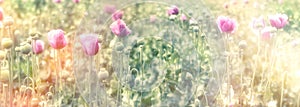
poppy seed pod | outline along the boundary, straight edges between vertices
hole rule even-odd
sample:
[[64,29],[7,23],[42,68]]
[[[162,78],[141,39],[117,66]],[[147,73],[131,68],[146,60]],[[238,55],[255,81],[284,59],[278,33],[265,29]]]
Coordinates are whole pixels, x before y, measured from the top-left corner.
[[105,70],[103,70],[102,72],[101,70],[98,74],[98,77],[100,81],[104,80],[109,77],[109,73]]
[[24,54],[29,54],[31,50],[32,47],[31,46],[29,43],[25,43],[22,47],[21,45],[21,52]]
[[118,42],[115,47],[116,51],[120,51],[119,52],[123,50],[124,48],[124,47],[123,43],[119,42]]
[[7,82],[9,79],[9,70],[5,69],[2,69],[0,72],[1,72],[0,79],[0,81],[5,82]]
[[3,38],[1,42],[1,46],[6,49],[8,49],[12,47],[13,46],[13,42],[11,38]]
[[243,40],[238,43],[240,44],[238,44],[240,49],[245,49],[247,46],[247,42],[244,40]]

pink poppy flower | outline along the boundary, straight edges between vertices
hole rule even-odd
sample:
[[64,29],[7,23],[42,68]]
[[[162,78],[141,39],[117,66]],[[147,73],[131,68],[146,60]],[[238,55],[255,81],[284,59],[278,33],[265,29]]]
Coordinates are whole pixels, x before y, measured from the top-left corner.
[[79,3],[81,1],[79,0],[73,0],[74,3]]
[[217,19],[217,23],[218,27],[221,32],[229,33],[233,33],[235,30],[237,26],[237,25],[236,21],[227,17],[221,16],[220,15]]
[[44,50],[44,41],[40,40],[37,40],[33,42],[33,46],[32,47],[33,51],[35,54],[39,54],[43,52]]
[[53,2],[57,3],[61,3],[61,0],[53,0]]
[[56,29],[58,30],[52,30],[49,32],[48,33],[48,40],[51,47],[55,49],[60,49],[64,48],[67,44],[67,41],[64,34],[64,31],[60,29]]
[[265,22],[262,16],[261,16],[258,18],[253,19],[251,24],[251,28],[255,30],[260,30],[260,29],[265,27]]
[[261,39],[264,40],[270,40],[272,36],[271,33],[272,35],[271,31],[272,33],[272,27],[266,27],[262,29],[261,32]]
[[118,20],[114,22],[110,25],[111,30],[115,35],[119,37],[123,37],[128,36],[131,32],[131,30],[127,27],[125,22],[124,21],[119,19],[120,20]]
[[4,16],[4,12],[2,8],[0,6],[0,21],[2,21]]
[[285,27],[288,22],[288,16],[284,14],[277,14],[269,17],[270,23],[272,26],[278,29],[280,29],[284,27],[284,25]]
[[86,55],[91,56],[93,56],[97,54],[99,50],[98,36],[95,34],[82,34],[84,35],[80,35],[80,42],[84,51]]
[[105,10],[103,11],[109,14],[114,14],[112,13],[116,12],[116,7],[113,5],[105,5],[103,10]]
[[158,18],[154,15],[151,15],[150,18],[150,22],[152,22],[152,23],[156,21],[157,19]]
[[167,12],[168,12],[168,15],[178,15],[179,13],[179,8],[177,6],[173,6],[169,8]]
[[185,14],[182,14],[180,18],[181,21],[187,21],[187,18]]
[[122,11],[115,11],[117,12],[113,13],[112,18],[114,21],[119,20],[117,19],[122,19],[124,12]]

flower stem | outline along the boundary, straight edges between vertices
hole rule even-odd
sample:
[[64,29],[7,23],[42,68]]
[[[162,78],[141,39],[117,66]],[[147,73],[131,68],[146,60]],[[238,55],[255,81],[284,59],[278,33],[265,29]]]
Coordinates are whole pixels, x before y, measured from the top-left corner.
[[91,75],[93,68],[93,57],[91,56],[89,56],[90,65],[88,71],[88,85],[89,99],[89,106],[92,106],[92,101],[93,103],[92,98],[92,89],[91,91],[92,82],[91,78],[92,74]]
[[229,44],[229,36],[231,35],[227,34],[224,41],[225,43],[226,60],[226,65],[227,79],[227,88],[228,106],[230,106],[231,99],[230,84],[230,74],[231,76],[230,72],[231,68],[231,63],[230,65],[231,61],[231,54]]
[[284,106],[283,105],[283,101],[284,87],[284,83],[285,77],[285,73],[284,73],[282,78],[281,87],[281,92],[280,103],[280,107]]
[[58,104],[56,106],[60,107],[60,102],[61,104],[60,99],[60,97],[59,99],[61,92],[60,94],[61,89],[59,88],[61,88],[59,83],[57,82],[59,82],[61,78],[59,77],[60,67],[59,57],[58,53],[59,55],[59,50],[55,50],[54,54],[55,52],[55,54],[56,70],[55,68],[56,72],[55,86],[56,92],[55,90],[56,94],[56,101]]
[[9,100],[10,104],[9,102],[10,106],[11,107],[12,107],[13,95],[13,55],[12,57],[13,48],[11,48],[11,50],[9,52]]

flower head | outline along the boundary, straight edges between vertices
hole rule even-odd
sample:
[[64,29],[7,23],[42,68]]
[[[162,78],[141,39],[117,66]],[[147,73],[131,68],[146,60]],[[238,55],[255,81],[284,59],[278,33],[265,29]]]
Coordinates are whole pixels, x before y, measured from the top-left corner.
[[237,26],[237,25],[236,21],[227,17],[221,16],[219,16],[217,20],[217,23],[218,27],[221,32],[229,33],[233,33],[235,30]]
[[247,4],[249,3],[249,0],[244,0],[244,3]]
[[28,43],[27,42],[25,43],[20,47],[22,49],[20,49],[23,54],[29,54],[31,52],[32,46]]
[[3,48],[8,49],[12,47],[13,45],[13,40],[10,38],[2,38],[1,45]]
[[55,49],[60,49],[64,48],[67,44],[67,41],[64,34],[64,31],[60,29],[56,29],[58,30],[52,30],[49,32],[48,33],[48,40],[51,47]]
[[122,11],[117,11],[113,13],[112,18],[114,21],[119,20],[117,19],[122,19],[124,12]]
[[61,0],[53,0],[53,2],[57,3],[61,3]]
[[44,41],[40,40],[37,40],[33,42],[33,46],[32,47],[33,51],[35,54],[39,54],[43,52],[44,50]]
[[224,3],[223,6],[225,9],[229,8],[229,4],[228,3]]
[[80,42],[84,51],[86,55],[91,56],[96,55],[98,52],[99,48],[99,44],[98,41],[99,43],[98,36],[95,34],[82,34],[84,35],[80,35]]
[[79,0],[73,0],[74,3],[79,3],[81,1]]
[[0,21],[2,21],[4,16],[4,12],[2,8],[0,6]]
[[273,32],[275,28],[271,27],[266,27],[262,29],[261,32],[261,39],[264,40],[270,40],[272,36],[272,32]]
[[269,17],[270,23],[272,26],[278,29],[280,29],[284,27],[288,22],[288,16],[284,14],[277,14]]
[[178,15],[179,13],[179,8],[177,6],[173,6],[169,8],[167,12],[168,12],[168,15]]
[[115,35],[119,37],[123,37],[128,36],[131,32],[131,30],[127,27],[125,22],[124,21],[119,19],[120,20],[118,20],[114,22],[110,25],[111,30]]
[[261,16],[258,18],[253,19],[251,24],[251,28],[255,30],[258,30],[265,27],[265,22],[262,16]]
[[187,21],[187,18],[185,14],[182,14],[180,18],[181,21]]
[[103,11],[109,14],[111,14],[115,12],[116,11],[116,7],[113,5],[105,5],[103,10],[105,10]]
[[151,15],[150,18],[150,22],[154,22],[158,19],[157,18],[155,15]]

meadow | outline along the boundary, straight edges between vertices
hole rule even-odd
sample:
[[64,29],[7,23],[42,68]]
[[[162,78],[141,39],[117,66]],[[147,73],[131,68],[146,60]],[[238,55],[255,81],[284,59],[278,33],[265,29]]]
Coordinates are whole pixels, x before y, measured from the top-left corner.
[[300,107],[300,101],[300,60],[300,28],[300,13],[297,9],[299,1],[294,0],[175,0],[49,0],[0,0],[0,103],[0,107],[129,107],[260,107]]

